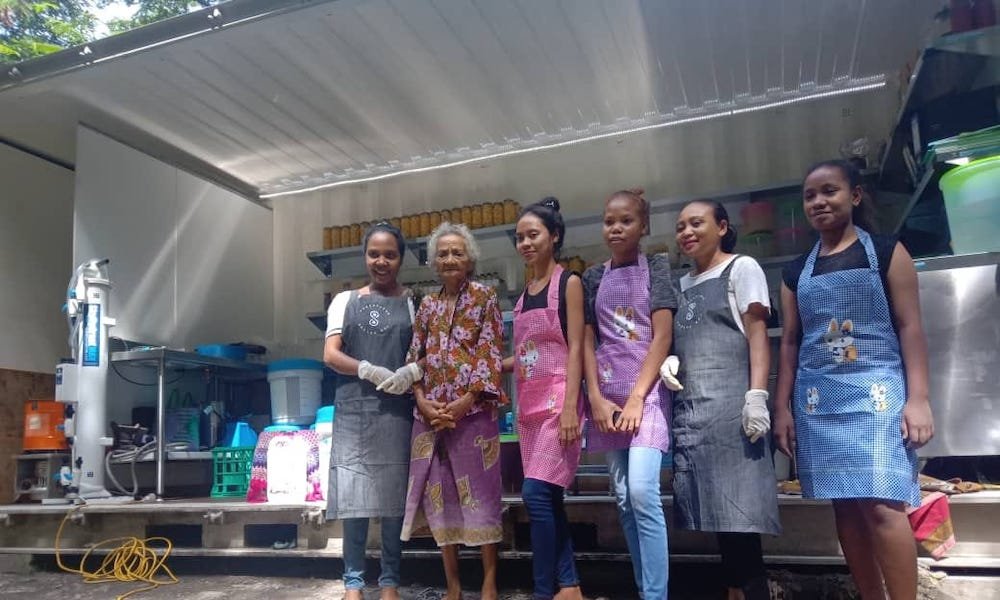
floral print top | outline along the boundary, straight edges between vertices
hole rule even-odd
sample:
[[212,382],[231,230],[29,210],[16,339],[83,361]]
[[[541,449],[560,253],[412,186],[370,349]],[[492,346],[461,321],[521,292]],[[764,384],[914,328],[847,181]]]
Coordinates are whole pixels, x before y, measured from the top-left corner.
[[[413,362],[425,357],[423,387],[427,399],[447,403],[456,400],[468,391],[479,392],[480,398],[467,414],[473,414],[507,401],[502,389],[501,376],[503,355],[502,320],[498,299],[494,288],[470,281],[459,294],[453,315],[447,314],[447,303],[440,292],[424,297],[415,318],[412,340],[406,362]],[[422,421],[422,415],[415,409],[415,417]]]

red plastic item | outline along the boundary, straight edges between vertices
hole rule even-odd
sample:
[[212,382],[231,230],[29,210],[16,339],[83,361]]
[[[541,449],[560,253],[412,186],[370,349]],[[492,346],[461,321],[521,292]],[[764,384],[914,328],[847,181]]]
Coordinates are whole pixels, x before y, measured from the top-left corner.
[[952,33],[958,33],[971,30],[975,27],[972,5],[970,0],[951,0],[949,7],[950,24]]
[[997,22],[996,12],[993,0],[973,0],[972,5],[973,20],[974,26],[976,29],[994,26]]
[[64,421],[64,404],[51,400],[30,400],[25,403],[24,433],[23,450],[28,451],[57,451],[69,449],[62,426]]

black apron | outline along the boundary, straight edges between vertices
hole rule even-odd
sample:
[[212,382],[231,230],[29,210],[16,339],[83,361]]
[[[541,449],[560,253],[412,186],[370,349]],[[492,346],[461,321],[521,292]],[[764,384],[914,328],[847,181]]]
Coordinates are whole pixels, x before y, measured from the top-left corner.
[[[377,391],[372,383],[355,377],[341,375],[339,381],[335,401],[327,515],[329,519],[380,517],[403,517],[406,494],[414,402],[412,394],[393,395]],[[387,297],[372,293],[362,297],[355,291],[351,295],[345,310],[342,332],[342,350],[351,357],[393,370],[403,366],[412,336],[412,301],[409,296]]]
[[742,411],[745,393],[749,388],[749,352],[747,340],[733,317],[729,302],[730,273],[737,258],[727,265],[720,277],[699,283],[681,294],[673,332],[675,353],[681,360],[678,378],[685,388],[676,394],[673,404],[675,522],[678,528],[700,531],[780,534],[781,530],[778,514],[776,483],[768,434],[752,444],[742,430]]

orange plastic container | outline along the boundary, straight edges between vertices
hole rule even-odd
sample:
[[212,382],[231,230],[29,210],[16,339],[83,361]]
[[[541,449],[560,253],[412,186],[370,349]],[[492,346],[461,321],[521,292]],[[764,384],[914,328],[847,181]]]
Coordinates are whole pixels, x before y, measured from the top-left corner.
[[62,426],[64,421],[64,404],[51,400],[30,400],[25,403],[24,435],[23,450],[28,451],[56,451],[69,449]]

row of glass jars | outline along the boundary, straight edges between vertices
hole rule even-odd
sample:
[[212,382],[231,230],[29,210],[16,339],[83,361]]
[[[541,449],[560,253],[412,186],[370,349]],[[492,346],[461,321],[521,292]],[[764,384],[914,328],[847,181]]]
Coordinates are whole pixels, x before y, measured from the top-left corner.
[[[472,229],[515,223],[520,209],[519,204],[513,200],[508,199],[501,202],[489,203],[391,218],[390,223],[399,228],[407,239],[426,237],[442,222],[448,222],[464,224]],[[326,250],[359,246],[365,232],[373,224],[367,221],[339,227],[325,227],[323,231],[323,248]]]

